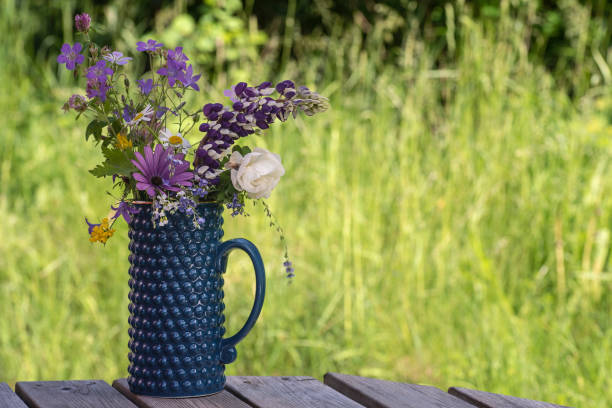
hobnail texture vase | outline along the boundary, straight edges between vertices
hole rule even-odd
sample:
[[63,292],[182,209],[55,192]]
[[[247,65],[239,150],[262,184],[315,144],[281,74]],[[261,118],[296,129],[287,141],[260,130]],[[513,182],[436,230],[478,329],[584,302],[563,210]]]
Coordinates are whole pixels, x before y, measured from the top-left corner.
[[[131,221],[129,231],[130,292],[129,296],[130,326],[128,383],[131,393],[162,397],[189,397],[213,394],[222,390],[225,384],[225,365],[234,361],[237,356],[235,346],[252,328],[260,313],[263,304],[265,289],[265,271],[259,252],[252,243],[244,239],[234,239],[222,242],[223,206],[216,204],[198,204],[197,213],[206,220],[200,228],[194,227],[192,218],[180,213],[169,216],[167,225],[153,227],[151,205],[138,205],[139,211]],[[235,335],[224,339],[225,329],[223,278],[229,253],[232,249],[242,249],[251,257],[256,275],[256,291],[254,304],[246,323]]]

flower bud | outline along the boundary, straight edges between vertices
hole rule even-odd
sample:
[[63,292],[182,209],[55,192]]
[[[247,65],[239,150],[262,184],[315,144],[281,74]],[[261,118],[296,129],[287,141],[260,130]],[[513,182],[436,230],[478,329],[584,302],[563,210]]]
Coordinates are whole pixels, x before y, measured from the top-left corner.
[[91,20],[90,16],[86,13],[81,13],[83,14],[77,14],[75,17],[75,26],[76,30],[83,33],[87,33],[88,32],[90,28]]

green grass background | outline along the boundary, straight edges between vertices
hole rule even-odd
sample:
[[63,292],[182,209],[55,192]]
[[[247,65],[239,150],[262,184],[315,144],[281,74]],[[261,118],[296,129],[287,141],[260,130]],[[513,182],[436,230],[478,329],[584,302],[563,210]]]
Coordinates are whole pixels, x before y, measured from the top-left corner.
[[[486,30],[467,14],[461,17],[462,31],[454,64],[443,69],[433,66],[434,51],[415,34],[407,34],[398,65],[381,66],[376,30],[364,40],[358,32],[339,33],[321,52],[290,61],[282,72],[270,72],[264,65],[249,67],[248,81],[291,77],[330,97],[331,111],[274,127],[264,136],[248,142],[280,153],[287,172],[269,202],[287,234],[297,276],[290,286],[283,276],[280,244],[260,208],[249,208],[250,217],[232,219],[226,214],[226,237],[247,237],[259,247],[268,269],[267,298],[259,322],[238,348],[238,360],[227,368],[230,375],[321,375],[331,371],[446,387],[463,386],[582,407],[609,407],[612,403],[612,336],[609,262],[611,215],[612,108],[609,87],[601,87],[576,103],[543,68],[528,59],[521,31],[506,17],[496,30]],[[77,122],[58,108],[74,90],[53,64],[32,69],[21,55],[20,33],[10,27],[21,18],[9,6],[2,10],[0,61],[0,136],[0,381],[102,378],[109,381],[127,374],[128,228],[122,223],[106,247],[89,244],[83,216],[99,218],[108,213],[110,184],[87,174],[101,157],[92,144],[84,143],[84,121]],[[225,283],[229,333],[238,329],[251,308],[253,280],[247,256],[232,255]],[[197,103],[217,98],[229,83],[242,79],[231,75],[206,85]]]

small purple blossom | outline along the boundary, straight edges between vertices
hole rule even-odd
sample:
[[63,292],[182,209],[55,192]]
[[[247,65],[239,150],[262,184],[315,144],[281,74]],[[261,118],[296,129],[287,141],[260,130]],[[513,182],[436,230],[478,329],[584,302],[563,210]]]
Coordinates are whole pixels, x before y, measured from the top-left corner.
[[110,88],[105,79],[101,80],[98,78],[88,79],[86,91],[87,96],[91,99],[97,97],[99,98],[101,102],[105,102],[107,93]]
[[231,88],[223,91],[223,95],[227,97],[233,102],[237,103],[239,100],[238,96],[236,94],[235,90],[236,86],[231,86]]
[[152,39],[148,39],[147,43],[141,42],[143,41],[137,42],[137,51],[143,52],[147,51],[150,52],[154,52],[158,49],[164,46],[163,45],[163,44],[156,41]]
[[172,88],[178,79],[179,81],[183,74],[182,68],[178,65],[172,60],[168,60],[166,66],[161,68],[157,70],[157,74],[167,77],[168,83]]
[[294,269],[292,265],[292,262],[287,259],[283,264],[286,273],[288,278],[292,278],[295,276],[294,271]]
[[75,15],[75,27],[77,31],[84,33],[88,32],[90,27],[91,21],[91,20],[90,16],[86,13],[81,13],[83,14],[79,14]]
[[106,65],[106,61],[101,60],[94,65],[88,68],[86,76],[89,80],[97,79],[101,81],[105,81],[107,76],[113,75],[114,71]]
[[227,203],[226,206],[228,209],[232,209],[234,211],[230,214],[234,217],[238,215],[244,215],[244,203],[241,202],[236,193],[234,193],[233,198],[231,203]]
[[179,197],[178,210],[183,213],[185,213],[188,215],[193,215],[194,213],[194,208],[196,204],[195,201],[190,198],[185,196],[183,192],[179,193]]
[[125,105],[122,111],[122,117],[126,123],[131,122],[134,117],[136,112],[132,105],[131,106]]
[[84,56],[80,53],[82,50],[82,46],[79,42],[75,42],[74,46],[70,46],[70,44],[66,43],[62,45],[61,50],[62,53],[57,57],[57,62],[66,65],[67,70],[75,70],[76,66],[82,64],[84,60]]
[[182,70],[186,68],[186,61],[190,59],[182,52],[183,48],[184,47],[176,47],[175,50],[169,50],[168,52],[167,61],[170,62],[172,61],[178,68]]
[[198,92],[200,89],[196,82],[201,78],[201,74],[193,76],[193,66],[189,65],[184,72],[181,73],[178,79],[182,82],[185,87],[191,87]]
[[86,217],[85,216],[85,220],[88,225],[88,232],[90,236],[93,230],[96,226],[100,226],[102,224],[97,224],[89,223]]
[[140,88],[142,94],[145,95],[149,95],[154,87],[158,86],[156,83],[154,86],[154,82],[153,79],[140,79],[142,80],[137,80],[138,85]]
[[112,217],[112,219],[116,219],[121,215],[129,225],[131,221],[131,216],[140,212],[140,209],[130,205],[124,201],[120,201],[117,207],[111,206],[111,210],[115,210],[115,214]]
[[68,109],[73,109],[78,112],[84,112],[87,108],[87,103],[86,99],[82,96],[74,93],[64,105],[63,108],[66,111],[70,110]]
[[115,51],[103,56],[103,59],[111,63],[113,63],[119,65],[124,65],[128,63],[133,58],[123,56],[123,52]]

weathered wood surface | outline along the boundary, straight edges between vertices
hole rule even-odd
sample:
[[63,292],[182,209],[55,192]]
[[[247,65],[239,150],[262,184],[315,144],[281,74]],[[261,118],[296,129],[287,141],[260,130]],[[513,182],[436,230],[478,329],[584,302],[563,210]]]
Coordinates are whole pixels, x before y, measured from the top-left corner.
[[311,377],[270,377],[236,376],[227,378],[226,389],[239,397],[253,406],[259,408],[344,408],[362,408],[363,406],[328,387],[319,381]]
[[0,408],[28,408],[25,404],[11,389],[6,383],[0,383]]
[[250,406],[239,399],[226,390],[216,394],[204,397],[183,398],[177,399],[156,398],[152,397],[136,395],[130,392],[126,379],[118,379],[113,382],[113,387],[120,392],[140,408],[250,408]]
[[327,373],[324,377],[324,383],[339,392],[369,408],[474,408],[474,406],[435,387],[394,382],[350,375],[335,373]]
[[31,408],[137,408],[132,403],[104,381],[100,380],[87,380],[85,381],[58,381],[36,382],[18,382],[16,385],[16,393]]
[[568,408],[568,407],[545,402],[537,401],[521,398],[475,390],[458,387],[451,387],[448,392],[470,403],[479,408]]
[[126,379],[117,379],[112,387],[102,380],[34,382],[18,382],[14,393],[7,384],[0,383],[0,408],[196,408],[364,408],[568,408],[560,405],[451,386],[447,393],[434,387],[394,382],[336,373],[327,373],[324,378],[324,384],[312,377],[258,377],[250,376],[228,377],[225,390],[213,396],[171,399],[134,395],[129,390]]

